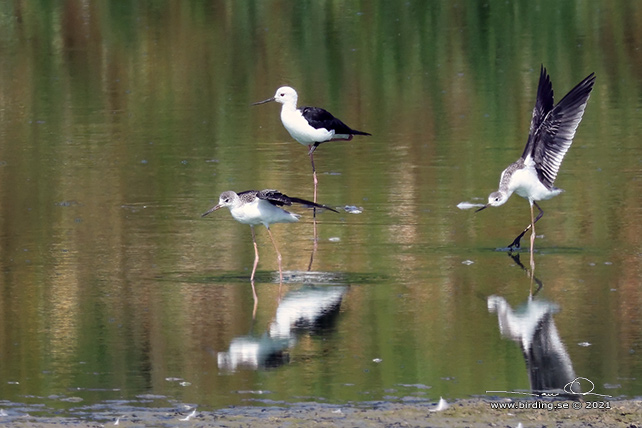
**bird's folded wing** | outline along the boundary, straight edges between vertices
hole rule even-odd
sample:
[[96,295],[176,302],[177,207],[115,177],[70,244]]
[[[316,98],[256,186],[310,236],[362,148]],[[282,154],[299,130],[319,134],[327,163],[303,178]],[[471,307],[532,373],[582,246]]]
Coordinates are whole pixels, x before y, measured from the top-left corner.
[[316,129],[321,129],[323,128],[329,131],[334,130],[336,134],[349,134],[353,131],[340,120],[324,109],[316,107],[301,107],[300,110],[302,115],[311,126]]

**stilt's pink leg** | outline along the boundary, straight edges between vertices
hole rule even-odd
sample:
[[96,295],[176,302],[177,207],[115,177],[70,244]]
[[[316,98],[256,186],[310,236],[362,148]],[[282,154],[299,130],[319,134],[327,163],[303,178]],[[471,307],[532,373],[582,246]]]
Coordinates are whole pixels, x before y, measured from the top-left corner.
[[531,217],[531,227],[530,248],[530,260],[531,270],[534,271],[534,244],[536,235],[535,232],[535,221],[533,209],[533,204],[531,201],[530,205]]
[[253,283],[256,270],[259,260],[259,255],[257,245],[255,238],[255,232],[253,226],[254,225],[250,225],[252,233],[252,237],[254,249],[255,251],[255,258],[253,266],[253,268],[251,276],[251,280],[254,290],[254,285]]
[[[309,154],[313,172],[314,191],[313,196],[313,202],[317,203],[317,188],[318,182],[316,172],[313,155],[315,148],[314,146],[310,146],[310,149]],[[314,214],[316,214],[316,210],[314,210]]]
[[276,244],[271,233],[270,229],[268,227],[268,233],[272,242],[277,255],[277,259],[279,270],[280,280],[280,284],[284,283],[283,282],[282,263],[282,259],[281,254],[278,249]]

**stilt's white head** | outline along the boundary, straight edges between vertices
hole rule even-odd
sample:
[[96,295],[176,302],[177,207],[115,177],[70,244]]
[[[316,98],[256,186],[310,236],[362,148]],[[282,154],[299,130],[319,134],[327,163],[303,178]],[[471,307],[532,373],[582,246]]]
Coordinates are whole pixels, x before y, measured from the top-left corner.
[[226,207],[230,209],[240,200],[239,196],[233,191],[226,191],[220,194],[219,203],[210,209],[206,212],[201,215],[204,217],[213,212],[221,208]]
[[488,203],[482,207],[475,212],[478,212],[490,206],[497,207],[503,205],[510,198],[510,194],[501,191],[497,191],[490,194],[488,198]]
[[287,104],[296,107],[297,102],[298,98],[297,92],[292,88],[288,86],[285,86],[278,88],[274,96],[274,97],[261,101],[252,104],[255,105],[263,104],[265,103],[275,101],[282,104]]
[[499,206],[503,205],[509,198],[510,194],[501,191],[498,191],[491,193],[488,198],[488,205],[496,207]]
[[297,92],[293,88],[286,86],[278,88],[276,92],[274,97],[274,101],[283,104],[292,104],[296,106],[298,98]]

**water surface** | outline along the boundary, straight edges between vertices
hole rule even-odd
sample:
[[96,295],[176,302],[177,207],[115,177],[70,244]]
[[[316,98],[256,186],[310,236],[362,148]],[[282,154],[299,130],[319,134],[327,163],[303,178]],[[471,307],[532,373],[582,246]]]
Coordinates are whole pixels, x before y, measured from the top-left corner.
[[[187,402],[208,410],[235,405],[313,400],[333,403],[471,397],[497,390],[531,391],[530,368],[563,370],[594,381],[596,392],[621,398],[642,396],[642,295],[640,291],[642,148],[640,144],[642,90],[640,4],[633,2],[404,2],[271,2],[217,3],[184,2],[90,3],[71,1],[63,4],[31,3],[4,5],[0,10],[0,260],[0,395],[9,410],[19,403],[63,410],[124,400],[152,406]],[[515,195],[505,206],[476,213],[456,208],[461,201],[480,203],[496,188],[501,170],[519,157],[526,141],[541,63],[550,71],[557,100],[592,71],[598,79],[582,122],[555,184],[567,192],[541,204],[546,216],[538,223],[534,279],[527,270],[528,253],[518,261],[500,251],[529,223],[528,203]],[[281,125],[276,104],[250,107],[285,83],[298,89],[301,104],[323,106],[355,128],[374,134],[370,137],[325,144],[314,154],[319,177],[319,201],[336,207],[355,206],[362,212],[319,213],[316,251],[311,213],[303,210],[300,223],[272,226],[283,256],[286,283],[279,288],[276,260],[265,229],[256,228],[261,258],[255,283],[259,301],[255,307],[249,278],[254,257],[249,227],[236,223],[225,209],[200,219],[222,191],[273,188],[290,195],[311,199],[312,179],[307,149],[293,141]],[[523,354],[524,341],[504,329],[498,307],[537,325],[538,341],[554,345],[557,367],[543,366]]]

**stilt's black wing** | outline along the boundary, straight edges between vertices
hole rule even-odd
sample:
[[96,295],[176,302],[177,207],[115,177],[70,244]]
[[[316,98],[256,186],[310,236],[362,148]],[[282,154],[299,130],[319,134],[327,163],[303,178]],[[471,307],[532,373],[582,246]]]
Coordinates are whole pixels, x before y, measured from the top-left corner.
[[554,95],[551,81],[547,72],[543,65],[541,67],[535,106],[533,110],[528,139],[525,149],[522,155],[522,159],[526,159],[528,155],[532,155],[536,141],[537,133],[542,123],[545,119],[547,114],[553,109],[554,101]]
[[301,204],[307,206],[308,208],[312,208],[313,207],[325,209],[338,213],[338,211],[326,205],[320,204],[315,203],[310,201],[299,198],[293,197],[289,197],[292,202]]
[[286,205],[289,206],[292,204],[291,200],[288,196],[283,194],[276,190],[272,189],[264,189],[256,193],[256,196],[260,199],[266,200],[272,204],[278,206],[282,206]]
[[316,107],[300,107],[301,114],[311,126],[316,129],[324,128],[328,130],[334,130],[336,134],[361,135],[372,135],[368,133],[352,129],[324,109]]
[[335,212],[339,212],[332,208],[325,205],[315,203],[310,201],[295,197],[290,197],[279,192],[279,191],[270,189],[266,189],[261,191],[257,192],[257,197],[268,201],[274,205],[278,206],[282,206],[286,205],[289,206],[293,203],[297,203],[311,207],[321,208],[330,210]]
[[595,82],[595,75],[592,73],[577,85],[548,113],[536,132],[533,153],[533,157],[540,180],[548,189],[552,188],[563,159],[571,145],[577,129],[584,113],[591,92]]

